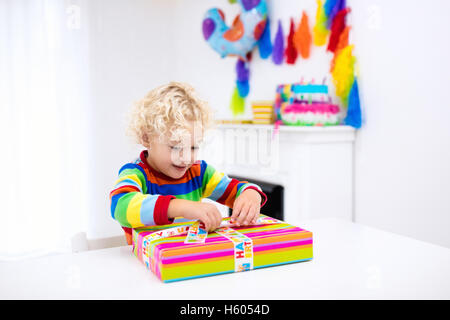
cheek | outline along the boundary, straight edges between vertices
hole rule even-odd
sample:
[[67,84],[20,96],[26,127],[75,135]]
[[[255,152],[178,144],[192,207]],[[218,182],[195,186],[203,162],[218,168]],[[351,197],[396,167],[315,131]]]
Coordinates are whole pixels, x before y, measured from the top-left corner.
[[153,148],[152,152],[154,153],[152,155],[155,162],[158,166],[160,168],[164,168],[170,166],[171,162],[171,150],[168,150],[164,148]]
[[171,164],[176,162],[178,158],[177,153],[176,151],[168,151],[165,156],[166,162],[168,166],[171,166]]

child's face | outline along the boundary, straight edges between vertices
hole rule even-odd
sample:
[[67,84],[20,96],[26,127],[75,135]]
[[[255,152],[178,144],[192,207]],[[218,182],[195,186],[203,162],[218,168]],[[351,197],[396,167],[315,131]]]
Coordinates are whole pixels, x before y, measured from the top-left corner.
[[202,136],[201,127],[195,121],[190,121],[188,128],[189,134],[182,136],[177,141],[172,141],[167,137],[162,141],[156,138],[152,140],[147,148],[149,149],[148,154],[147,161],[152,167],[154,169],[174,179],[181,178],[190,167],[196,160],[197,155]]

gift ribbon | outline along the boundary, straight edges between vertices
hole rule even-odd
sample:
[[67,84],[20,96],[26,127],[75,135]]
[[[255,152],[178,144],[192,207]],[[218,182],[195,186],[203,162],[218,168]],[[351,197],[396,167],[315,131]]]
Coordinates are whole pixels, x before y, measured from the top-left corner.
[[247,271],[253,269],[253,244],[252,240],[245,235],[229,227],[223,227],[215,230],[215,232],[219,234],[232,241],[234,245],[234,254],[235,268],[235,272]]
[[201,227],[201,225],[200,221],[195,221],[189,228],[188,233],[184,242],[185,244],[200,243],[204,243],[206,239],[208,233],[205,229]]
[[[204,243],[207,237],[207,232],[201,225],[200,221],[196,221],[189,229],[188,234],[186,238],[185,243]],[[280,223],[280,221],[274,218],[268,217],[259,217],[254,225],[260,225],[267,224]],[[221,222],[219,228],[213,232],[217,232],[221,227],[233,227],[239,225],[235,224],[228,220]]]
[[156,231],[147,236],[150,242],[156,240],[176,235],[181,235],[187,232],[189,232],[190,227],[188,226],[183,226],[179,227],[175,227],[162,230],[158,231]]
[[[227,226],[223,226],[213,231],[223,236],[233,242],[234,246],[234,250],[235,272],[245,271],[253,269],[253,244],[252,240],[243,234]],[[196,221],[189,229],[184,243],[188,244],[197,243],[204,243],[208,233],[201,225],[200,221]],[[232,225],[224,220],[220,225]]]
[[[219,228],[214,231],[233,242],[234,250],[235,272],[247,271],[253,269],[253,241],[245,235],[231,228],[236,225],[227,220],[222,222]],[[187,233],[184,243],[188,244],[199,243],[204,243],[207,237],[207,231],[203,228],[200,221],[196,221],[190,226],[174,227],[154,232],[145,237],[147,241],[152,242],[159,239],[182,234]],[[279,220],[269,217],[260,217],[254,225],[259,225],[281,223]],[[147,252],[144,255],[147,259],[151,259],[152,253]],[[142,247],[147,247],[144,243]]]

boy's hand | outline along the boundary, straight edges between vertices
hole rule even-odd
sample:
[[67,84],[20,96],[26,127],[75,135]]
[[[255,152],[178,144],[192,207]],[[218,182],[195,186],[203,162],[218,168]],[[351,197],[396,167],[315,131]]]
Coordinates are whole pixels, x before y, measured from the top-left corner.
[[208,232],[212,232],[219,227],[222,221],[222,216],[219,210],[214,204],[201,202],[194,202],[194,207],[193,212],[186,212],[183,216],[187,219],[195,219],[199,220],[204,223],[205,228]]
[[234,203],[233,208],[233,212],[231,218],[231,223],[237,223],[237,225],[245,225],[252,224],[256,223],[260,213],[261,201],[261,196],[256,190],[252,189],[246,189],[237,197]]
[[170,201],[168,212],[168,216],[171,218],[179,217],[183,217],[187,219],[196,220],[200,220],[204,224],[205,228],[208,232],[212,232],[219,227],[222,221],[222,216],[220,212],[215,205],[211,203],[199,202],[181,199],[174,199]]

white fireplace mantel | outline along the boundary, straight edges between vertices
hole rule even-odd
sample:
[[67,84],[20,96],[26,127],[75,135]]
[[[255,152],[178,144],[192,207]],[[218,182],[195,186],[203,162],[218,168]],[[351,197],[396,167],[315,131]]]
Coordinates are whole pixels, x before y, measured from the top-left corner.
[[215,167],[229,175],[235,175],[279,184],[284,186],[284,221],[294,221],[330,217],[342,218],[350,221],[353,220],[353,149],[355,137],[355,129],[347,126],[309,127],[279,126],[278,135],[274,135],[274,126],[245,124],[241,125],[229,124],[222,124],[217,127],[209,137],[201,156]]

